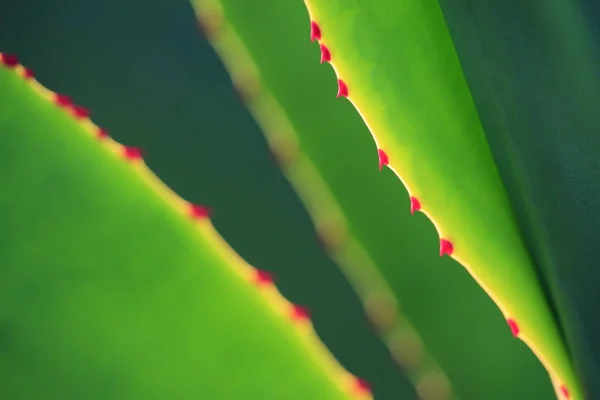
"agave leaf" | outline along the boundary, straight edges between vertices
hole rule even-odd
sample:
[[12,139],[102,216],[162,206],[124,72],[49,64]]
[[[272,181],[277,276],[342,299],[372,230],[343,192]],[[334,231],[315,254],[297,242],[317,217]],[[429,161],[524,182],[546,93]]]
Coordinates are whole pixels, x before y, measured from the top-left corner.
[[592,2],[536,1],[508,1],[501,2],[440,1],[490,145],[527,243],[545,279],[578,368],[578,373],[584,380],[587,399],[600,397],[599,347],[594,342],[600,334],[598,307],[600,282],[597,271],[600,249],[597,244],[600,233],[600,221],[596,211],[600,204],[600,192],[598,184],[600,143],[598,109],[600,102],[598,35],[593,18],[598,15],[597,5]]
[[315,35],[330,50],[340,89],[338,93],[352,101],[377,141],[378,148],[385,151],[385,161],[401,178],[411,195],[419,200],[425,212],[435,224],[440,236],[440,254],[448,254],[465,266],[498,306],[515,332],[535,353],[548,371],[559,397],[581,398],[582,394],[559,327],[546,298],[512,212],[507,194],[490,151],[443,16],[437,1],[391,3],[385,7],[375,3],[307,0],[306,4],[313,22]]
[[0,183],[3,189],[0,201],[2,279],[0,285],[0,349],[1,397],[9,399],[79,399],[250,398],[295,399],[318,398],[347,399],[371,396],[323,349],[302,310],[283,299],[266,276],[242,261],[217,234],[207,218],[206,209],[186,203],[161,183],[145,166],[137,149],[117,145],[89,120],[85,109],[40,86],[12,56],[1,54],[0,85],[3,104],[0,110]]
[[[549,398],[552,392],[547,376],[528,350],[512,339],[508,328],[494,305],[456,262],[447,258],[440,259],[435,252],[437,239],[435,230],[421,215],[411,216],[408,196],[392,175],[377,172],[377,152],[365,126],[350,105],[335,99],[335,77],[329,68],[318,65],[319,47],[309,42],[306,27],[309,21],[302,5],[278,2],[243,2],[234,0],[208,1],[194,1],[211,40],[232,75],[235,85],[241,90],[274,149],[280,156],[284,170],[307,206],[315,223],[329,240],[332,256],[351,277],[368,306],[378,293],[371,281],[355,270],[356,256],[350,249],[362,248],[383,277],[399,301],[400,314],[406,316],[417,330],[426,348],[440,364],[455,390],[453,395],[466,398]],[[415,383],[418,389],[424,373],[420,358],[410,363],[410,354],[403,353],[400,358],[410,372],[416,370]],[[402,341],[392,335],[387,338],[392,351]]]

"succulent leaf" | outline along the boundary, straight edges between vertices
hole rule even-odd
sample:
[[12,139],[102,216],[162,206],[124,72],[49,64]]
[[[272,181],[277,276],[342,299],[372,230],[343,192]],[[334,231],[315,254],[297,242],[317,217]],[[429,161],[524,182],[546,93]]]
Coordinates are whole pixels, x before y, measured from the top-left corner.
[[582,395],[569,355],[522,238],[506,192],[494,161],[438,2],[433,0],[377,3],[373,2],[305,0],[311,20],[319,26],[322,42],[328,47],[337,78],[345,83],[348,98],[359,112],[375,139],[378,148],[384,150],[389,160],[388,166],[399,176],[411,196],[419,200],[422,211],[433,221],[440,238],[440,255],[448,254],[463,265],[499,307],[504,316],[518,324],[518,335],[533,351],[548,371],[558,396],[564,398],[563,391],[568,390],[571,398],[580,399]]
[[[406,317],[417,331],[424,344],[448,375],[457,395],[466,398],[485,398],[493,394],[499,398],[548,398],[552,393],[547,377],[535,359],[511,339],[511,332],[493,305],[451,258],[438,258],[437,251],[452,253],[452,242],[437,244],[436,232],[418,215],[410,216],[423,208],[420,199],[408,195],[389,174],[377,173],[377,157],[381,168],[389,163],[388,153],[375,148],[362,121],[349,104],[341,103],[335,99],[335,78],[329,69],[318,65],[319,58],[335,62],[335,54],[323,39],[324,33],[319,25],[312,23],[310,36],[321,44],[311,46],[306,30],[309,21],[299,5],[277,2],[254,2],[250,8],[235,0],[208,1],[198,0],[193,2],[199,11],[199,19],[208,26],[218,19],[219,29],[211,30],[210,39],[227,66],[238,89],[247,85],[253,87],[255,96],[246,99],[276,153],[283,160],[282,167],[307,206],[315,223],[329,240],[331,254],[348,274],[368,306],[372,306],[381,286],[363,269],[376,268],[399,301],[399,319]],[[393,352],[403,339],[385,335]],[[379,319],[381,306],[368,308],[375,319]],[[409,360],[401,350],[400,362]],[[418,363],[408,362],[409,366],[418,370]],[[393,320],[386,311],[384,320]],[[418,387],[418,373],[415,382]]]
[[597,244],[600,233],[600,221],[597,213],[600,203],[598,154],[600,150],[598,107],[600,100],[598,31],[592,18],[598,17],[598,3],[590,1],[576,2],[521,0],[511,0],[497,3],[466,1],[440,2],[491,148],[528,246],[545,278],[573,355],[588,398],[600,398],[600,349],[596,343],[600,333],[598,308],[600,283],[597,271],[600,248]]
[[43,88],[16,59],[0,53],[0,91],[2,95],[0,113],[0,218],[2,222],[0,284],[0,397],[10,399],[162,399],[166,398],[273,399],[350,399],[371,397],[362,381],[347,373],[323,347],[306,318],[298,318],[298,307],[284,300],[264,274],[245,263],[215,231],[210,222],[208,209],[183,201],[158,180],[143,163],[140,150],[115,143],[64,95],[60,96]]

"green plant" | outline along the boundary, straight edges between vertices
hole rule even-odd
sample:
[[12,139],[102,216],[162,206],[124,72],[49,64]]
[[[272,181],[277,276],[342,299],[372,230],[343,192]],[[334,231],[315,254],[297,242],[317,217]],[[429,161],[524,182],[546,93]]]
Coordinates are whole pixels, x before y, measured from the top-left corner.
[[[258,398],[266,394],[278,398],[362,398],[365,384],[350,377],[319,346],[304,309],[284,301],[273,286],[269,275],[248,266],[234,254],[210,226],[207,208],[187,203],[172,193],[144,166],[139,149],[118,145],[101,129],[89,121],[86,109],[71,103],[68,97],[45,90],[13,56],[1,55],[4,67],[0,71],[0,85],[11,107],[0,118],[3,180],[12,190],[2,195],[3,244],[2,327],[3,356],[0,364],[4,379],[1,387],[3,398],[102,398],[121,399],[144,398]],[[224,386],[221,377],[228,376],[229,383]]]
[[[428,379],[443,380],[441,397],[480,398],[485,396],[535,398],[550,395],[544,376],[532,366],[530,355],[510,341],[510,329],[502,329],[491,303],[476,304],[477,320],[465,319],[464,309],[481,297],[450,258],[433,259],[432,245],[438,233],[412,213],[422,211],[432,218],[440,235],[440,256],[448,255],[465,265],[500,308],[514,335],[525,341],[545,365],[559,398],[586,399],[574,372],[570,353],[575,352],[564,315],[553,262],[535,252],[544,246],[543,237],[532,251],[532,244],[523,240],[523,221],[513,218],[514,194],[506,191],[488,141],[466,81],[438,2],[405,2],[383,9],[374,4],[309,3],[312,37],[320,42],[321,59],[333,63],[338,75],[338,95],[351,99],[377,139],[378,150],[368,143],[367,132],[355,111],[330,97],[334,75],[307,67],[317,55],[315,45],[310,49],[305,30],[309,20],[296,5],[266,2],[249,10],[238,0],[216,2],[197,0],[199,15],[235,82],[264,131],[283,168],[305,202],[327,248],[352,281],[391,350],[407,350],[406,339],[421,337],[432,355],[411,360],[404,353],[399,356],[417,386]],[[131,235],[110,236],[116,246],[120,237],[146,237],[139,254],[151,248],[152,260],[138,258],[134,247],[127,250],[134,260],[120,259],[122,266],[163,265],[162,260],[182,259],[190,246],[204,250],[189,262],[203,266],[223,265],[233,257],[204,232],[200,241],[181,217],[191,209],[179,200],[170,201],[184,211],[176,217],[163,198],[146,188],[139,191],[123,190],[139,186],[139,176],[128,176],[119,192],[114,184],[96,185],[99,165],[113,165],[115,178],[133,167],[146,176],[134,150],[124,150],[105,137],[93,138],[98,132],[82,110],[58,96],[62,109],[33,97],[14,72],[27,75],[9,56],[2,59],[10,69],[2,82],[11,101],[3,120],[7,176],[16,195],[2,200],[10,234],[22,223],[45,232],[25,198],[33,200],[25,191],[41,190],[71,201],[47,211],[51,220],[63,219],[64,229],[54,236],[60,244],[73,246],[77,235],[90,230],[104,238],[115,233],[96,230],[91,216],[119,216],[118,226],[132,220]],[[218,384],[219,368],[205,365],[210,398],[270,397],[275,398],[343,398],[364,385],[322,370],[325,361],[303,358],[296,345],[283,358],[270,351],[271,371],[291,383],[272,386],[244,375],[252,366],[231,374],[239,382],[226,387]],[[288,334],[269,346],[298,343],[298,332],[277,318],[270,307],[260,308],[260,324],[247,322],[249,309],[240,303],[231,307],[241,314],[234,320],[252,334],[237,348],[249,365],[261,362],[251,350],[261,339],[283,329]],[[6,248],[16,290],[4,292],[22,297],[21,266],[44,267],[37,259],[15,260],[31,249],[50,243],[46,235],[28,241],[25,230],[14,242],[27,245]],[[193,284],[213,294],[218,286],[222,305],[232,298],[249,303],[261,297],[231,277],[220,286],[199,277]],[[109,376],[107,387],[97,388],[99,396],[148,396],[142,383],[119,387],[121,376]],[[23,185],[32,176],[43,177],[51,167],[68,184],[61,191]],[[386,164],[403,178],[411,192],[402,194],[402,186],[367,173],[367,164],[376,164],[378,154],[380,170]],[[124,377],[133,381],[149,350],[143,347],[118,356],[131,358],[131,368]],[[87,237],[76,256],[101,259],[103,249]],[[146,314],[157,306],[138,300],[137,307],[114,324],[122,330],[124,319]],[[218,323],[213,326],[224,330],[209,334],[198,324],[199,347],[229,332]],[[481,326],[493,335],[487,343],[474,343],[465,333]],[[65,141],[63,130],[70,132],[76,152],[47,152]],[[14,396],[22,396],[25,369],[13,369]],[[58,245],[49,251],[61,265],[67,265],[72,253]],[[206,388],[194,384],[192,374],[178,393],[205,393]],[[95,139],[101,139],[130,160],[129,164],[101,149]],[[64,110],[72,112],[93,135],[85,138]],[[32,316],[36,306],[47,306],[48,297],[41,297],[41,304],[23,303],[24,317]],[[59,369],[52,377],[59,397],[67,394]],[[115,196],[113,208],[93,201],[99,193]],[[10,334],[18,326],[26,338],[28,322],[9,319]],[[167,232],[193,244],[182,247],[180,242],[160,242]],[[408,40],[380,46],[401,29]],[[76,204],[87,204],[87,213],[66,218]],[[188,374],[196,353],[190,351],[180,367]],[[178,222],[163,226],[165,220],[144,218],[156,212]],[[166,313],[147,320],[154,329],[170,315]],[[180,281],[164,300],[172,300],[186,285]],[[224,348],[214,359],[235,359],[234,352]],[[216,309],[199,300],[197,306],[212,317]],[[148,381],[158,379],[160,370],[143,370]],[[360,195],[370,181],[374,186],[374,197]],[[288,57],[274,57],[273,49],[286,48]],[[246,280],[264,276],[244,268]],[[56,127],[55,138],[49,137],[40,128]],[[164,331],[148,339],[148,343],[169,337]],[[80,396],[84,388],[71,385],[71,395]],[[124,282],[120,274],[110,276],[107,283]],[[144,209],[151,201],[161,203],[154,211]],[[76,326],[90,320],[64,319]],[[89,169],[68,169],[76,161]],[[353,161],[352,167],[338,161],[338,157]],[[78,365],[90,365],[89,360],[71,360]],[[44,374],[43,358],[34,359]],[[11,362],[19,361],[24,355],[15,353]],[[107,287],[100,286],[97,293],[110,293]],[[331,381],[341,379],[343,391]],[[282,308],[288,314],[302,309]],[[86,295],[76,300],[84,307]],[[84,277],[96,284],[96,275]],[[385,224],[387,218],[402,226]],[[145,234],[160,231],[160,238]],[[10,296],[3,304],[16,304]],[[402,314],[395,312],[397,298]],[[580,377],[585,371],[578,359]],[[66,330],[54,334],[64,339]],[[59,285],[54,296],[63,296]],[[76,176],[86,171],[86,179]]]

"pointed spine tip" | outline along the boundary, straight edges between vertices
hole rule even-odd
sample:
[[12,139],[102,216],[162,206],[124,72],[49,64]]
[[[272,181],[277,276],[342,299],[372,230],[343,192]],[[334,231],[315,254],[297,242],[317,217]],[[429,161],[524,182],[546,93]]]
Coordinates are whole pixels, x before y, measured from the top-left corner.
[[293,305],[292,310],[291,316],[294,321],[298,321],[300,322],[305,321],[309,321],[310,319],[310,311],[307,307],[298,305]]
[[365,380],[360,378],[356,378],[355,385],[355,389],[357,393],[361,395],[366,394],[370,394],[371,392],[371,387],[370,383]]
[[143,155],[141,149],[137,147],[127,146],[125,146],[123,151],[123,155],[126,160],[130,161],[134,161],[141,160]]
[[31,69],[27,68],[24,68],[23,75],[24,78],[27,79],[31,79],[35,78],[35,74],[34,73]]
[[324,44],[320,44],[321,56],[321,58],[320,63],[322,64],[325,62],[330,62],[331,60],[331,54],[329,50]]
[[379,168],[380,172],[383,168],[383,167],[388,165],[389,164],[389,160],[388,156],[384,150],[380,149],[378,149],[378,158]]
[[204,206],[195,204],[190,204],[190,214],[193,219],[202,219],[209,218],[211,213],[210,214],[210,209]]
[[73,115],[76,119],[83,119],[88,118],[90,114],[88,109],[84,107],[77,105],[72,105],[71,107],[71,111]]
[[570,399],[570,393],[566,386],[562,385],[560,388],[561,393],[564,397],[566,399]]
[[449,240],[445,239],[441,239],[440,242],[440,257],[444,256],[445,255],[451,256],[454,250],[453,245]]
[[421,209],[421,205],[419,200],[415,197],[410,196],[410,209],[412,216],[413,214]]
[[348,88],[346,84],[343,80],[339,79],[338,78],[337,84],[338,82],[338,87],[337,98],[344,97],[348,97]]
[[274,283],[273,274],[267,271],[261,270],[256,269],[255,279],[255,283],[259,286],[261,286],[270,285]]
[[101,140],[105,139],[109,137],[108,131],[102,128],[99,128],[96,134],[96,137]]
[[507,318],[507,323],[510,329],[512,334],[515,338],[519,336],[520,330],[519,326],[515,320],[511,318],[509,318],[508,320]]
[[60,107],[70,107],[72,103],[71,98],[68,96],[61,94],[56,94],[55,97],[54,102]]
[[15,67],[19,64],[19,60],[17,56],[13,54],[8,54],[0,53],[0,60],[3,64],[9,68],[13,68]]
[[319,26],[316,22],[312,21],[311,20],[310,29],[310,34],[311,42],[314,42],[315,40],[319,41],[321,38],[321,31]]

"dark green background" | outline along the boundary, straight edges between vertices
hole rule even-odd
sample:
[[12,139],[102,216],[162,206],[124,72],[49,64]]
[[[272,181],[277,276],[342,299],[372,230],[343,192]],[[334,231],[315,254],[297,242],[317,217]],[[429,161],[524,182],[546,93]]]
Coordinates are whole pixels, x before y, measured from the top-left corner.
[[352,372],[370,381],[377,399],[415,399],[416,395],[366,321],[360,303],[336,265],[330,261],[316,239],[316,234],[306,212],[270,155],[263,135],[237,96],[221,63],[198,29],[191,6],[186,0],[108,0],[97,2],[74,0],[17,0],[0,2],[0,51],[18,54],[23,64],[33,69],[39,81],[50,89],[71,96],[75,102],[89,108],[94,122],[106,128],[115,139],[125,144],[144,148],[146,161],[156,174],[185,199],[210,206],[214,212],[213,223],[231,245],[251,264],[275,273],[280,290],[289,300],[310,306],[317,331],[336,357]]

